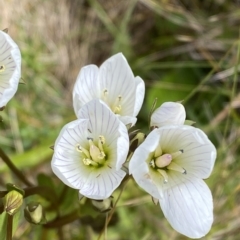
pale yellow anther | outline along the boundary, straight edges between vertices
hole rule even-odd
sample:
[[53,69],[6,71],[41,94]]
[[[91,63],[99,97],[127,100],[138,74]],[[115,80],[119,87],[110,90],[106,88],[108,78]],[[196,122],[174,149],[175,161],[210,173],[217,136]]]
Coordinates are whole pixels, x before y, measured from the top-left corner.
[[171,163],[172,159],[172,158],[171,154],[165,154],[161,156],[156,158],[155,161],[155,165],[159,168],[163,168],[167,166]]
[[153,159],[149,162],[149,164],[150,166],[154,168],[155,168],[155,163]]
[[81,153],[83,153],[87,158],[91,158],[90,157],[89,151],[84,148],[81,146],[79,145],[81,144],[77,144],[76,146],[76,150]]
[[123,96],[119,95],[116,100],[113,106],[113,111],[115,114],[119,114],[122,108],[121,107],[121,103],[122,97]]
[[100,135],[99,137],[98,144],[99,149],[103,152],[104,151],[103,146],[105,144],[105,140],[104,136]]
[[92,160],[87,158],[83,158],[83,163],[88,166],[90,165],[97,166],[98,166],[98,163],[97,163]]
[[171,162],[167,167],[167,169],[172,170],[179,172],[183,174],[187,174],[186,170],[174,162]]
[[5,70],[5,65],[0,65],[0,72],[4,72]]
[[161,169],[157,169],[157,171],[161,174],[164,179],[164,181],[162,182],[167,183],[168,181],[168,176],[166,172],[167,171],[165,171]]

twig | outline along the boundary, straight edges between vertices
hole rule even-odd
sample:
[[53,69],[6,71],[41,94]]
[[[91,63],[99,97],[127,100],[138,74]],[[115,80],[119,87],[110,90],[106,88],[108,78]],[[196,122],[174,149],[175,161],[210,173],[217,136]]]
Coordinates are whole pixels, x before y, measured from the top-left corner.
[[6,164],[19,179],[25,184],[30,187],[34,185],[29,181],[28,180],[20,170],[14,165],[10,159],[0,147],[0,156],[2,159]]

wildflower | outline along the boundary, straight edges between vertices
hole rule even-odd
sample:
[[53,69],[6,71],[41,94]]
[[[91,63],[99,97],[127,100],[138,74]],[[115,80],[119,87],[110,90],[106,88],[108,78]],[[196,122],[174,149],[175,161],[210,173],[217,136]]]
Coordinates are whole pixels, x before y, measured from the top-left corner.
[[119,185],[126,174],[121,168],[126,159],[129,147],[129,141],[126,127],[108,107],[107,105],[97,100],[93,100],[82,107],[78,114],[79,119],[69,123],[63,127],[54,145],[54,153],[52,161],[52,170],[65,184],[73,188],[78,189],[80,194],[92,199],[107,199]]
[[0,108],[4,107],[8,102],[14,95],[16,93],[21,75],[21,56],[20,51],[18,47],[8,34],[2,31],[0,31]]
[[173,228],[179,232],[191,238],[199,238],[207,234],[211,227],[213,220],[213,205],[211,192],[203,180],[209,177],[213,168],[216,156],[216,150],[205,134],[200,130],[191,126],[177,125],[166,125],[152,131],[141,145],[136,150],[133,155],[129,165],[129,172],[132,174],[138,185],[158,200],[165,216]]
[[161,127],[167,125],[183,125],[186,117],[186,113],[184,108],[182,104],[181,103],[169,102],[165,102],[158,108],[154,111],[151,117],[151,121],[150,125],[156,127]]
[[76,115],[79,116],[79,109],[85,104],[93,99],[100,99],[106,103],[115,114],[119,116],[120,120],[126,125],[129,124],[134,125],[136,121],[136,117],[139,112],[143,102],[145,91],[144,81],[139,77],[134,77],[131,69],[122,53],[118,53],[105,61],[99,68],[95,65],[87,65],[81,69],[76,81],[73,91],[73,104]]

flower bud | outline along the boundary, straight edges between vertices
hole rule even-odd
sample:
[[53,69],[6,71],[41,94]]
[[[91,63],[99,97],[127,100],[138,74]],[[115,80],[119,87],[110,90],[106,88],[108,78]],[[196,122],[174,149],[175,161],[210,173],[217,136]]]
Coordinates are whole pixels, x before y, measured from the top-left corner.
[[23,195],[19,192],[15,190],[13,190],[9,192],[5,195],[3,202],[4,200],[4,208],[6,212],[10,215],[14,215],[19,209],[22,205],[23,201]]
[[137,133],[135,137],[130,141],[130,151],[133,152],[134,152],[137,147],[143,142],[145,138],[145,134],[140,132],[138,133]]
[[156,127],[161,127],[167,125],[183,125],[186,117],[186,114],[184,106],[180,103],[170,102],[165,102],[158,108],[154,111],[151,117],[151,121],[150,125]]
[[112,199],[114,197],[109,197],[109,198],[101,200],[93,200],[92,198],[92,203],[95,208],[101,212],[107,212],[111,210],[113,206]]
[[46,222],[45,216],[42,205],[39,203],[31,202],[33,203],[30,203],[25,207],[24,212],[25,219],[29,222],[35,224],[40,224],[42,222]]

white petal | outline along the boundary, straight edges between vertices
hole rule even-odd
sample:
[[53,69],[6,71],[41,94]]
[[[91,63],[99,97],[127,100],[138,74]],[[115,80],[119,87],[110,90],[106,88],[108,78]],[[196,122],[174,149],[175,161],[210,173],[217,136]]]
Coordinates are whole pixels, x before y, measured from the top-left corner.
[[216,150],[214,146],[207,137],[205,133],[199,129],[195,128],[191,126],[168,126],[162,127],[157,130],[161,137],[160,144],[164,152],[169,153],[173,153],[178,151],[182,149],[184,152],[173,161],[185,169],[186,169],[187,173],[191,173],[200,178],[208,178],[212,171],[215,162],[216,156]]
[[135,99],[135,104],[134,109],[133,116],[137,116],[142,106],[144,98],[145,92],[145,84],[143,80],[138,76],[135,79],[136,88]]
[[111,167],[118,169],[117,170],[121,168],[123,163],[126,161],[127,154],[129,149],[129,139],[127,129],[126,127],[118,118],[105,104],[98,100],[93,100],[87,104],[82,107],[79,113],[79,117],[85,119],[89,119],[89,123],[88,127],[90,134],[93,139],[98,139],[99,136],[102,135],[104,136],[106,141],[105,145],[109,148],[109,156]]
[[79,144],[84,147],[86,146],[87,130],[88,120],[76,120],[64,126],[59,135],[55,143],[54,148],[54,153],[51,164],[53,172],[67,185],[73,188],[77,189],[82,188],[87,180],[90,171],[88,166],[84,165],[83,161],[82,161],[79,153],[76,149],[76,145]]
[[100,67],[99,76],[100,87],[101,91],[107,90],[108,93],[106,102],[110,107],[112,109],[114,103],[115,103],[118,96],[121,96],[121,105],[122,111],[121,109],[120,115],[133,116],[135,103],[135,93],[136,89],[134,76],[131,69],[122,53],[118,53],[105,61]]
[[159,192],[156,186],[151,177],[151,174],[149,174],[149,164],[148,166],[149,161],[148,161],[152,156],[153,151],[155,150],[159,142],[159,136],[156,131],[156,129],[149,134],[145,140],[135,151],[130,161],[129,166],[129,173],[133,175],[133,177],[140,187],[142,188],[151,195],[156,198],[160,198]]
[[159,143],[160,136],[157,130],[157,128],[150,133],[144,141],[135,151],[131,159],[130,158],[129,169],[129,173],[131,174],[135,171],[137,171],[138,167],[143,163],[147,162],[147,161],[152,155]]
[[160,127],[167,125],[183,125],[184,121],[185,121],[186,115],[185,109],[182,104],[178,103],[170,102],[164,102],[160,107],[155,110],[151,117],[151,126],[155,126]]
[[132,127],[136,124],[137,120],[137,118],[135,117],[128,116],[124,116],[116,115],[120,118],[118,119],[127,126],[127,125],[131,125],[129,126]]
[[131,169],[134,180],[136,181],[138,185],[148,193],[155,198],[160,199],[161,197],[157,186],[151,177],[151,176],[149,173],[149,167],[147,163],[145,162],[139,164],[136,169]]
[[213,205],[211,192],[203,180],[187,175],[175,174],[169,175],[169,182],[174,182],[176,186],[164,190],[162,199],[160,199],[160,205],[162,209],[165,216],[173,228],[177,231],[191,238],[200,238],[206,235],[209,231],[211,227],[213,220]]
[[98,77],[99,69],[96,65],[90,65],[86,66],[81,69],[74,86],[73,93],[73,105],[76,116],[78,112],[83,105],[92,100],[98,98],[100,98],[100,94]]
[[17,90],[20,78],[21,78],[21,56],[20,51],[18,47],[15,42],[11,39],[9,35],[2,31],[0,31],[0,66],[4,66],[5,70],[4,71],[0,71],[0,107],[2,107],[6,105],[9,100],[13,97]]
[[115,170],[110,168],[106,168],[104,169],[99,169],[96,171],[92,172],[89,176],[87,181],[84,186],[80,191],[80,193],[89,198],[98,200],[101,199],[105,199],[109,197],[110,197],[113,192],[120,184],[122,180],[126,174],[124,171],[120,170]]

